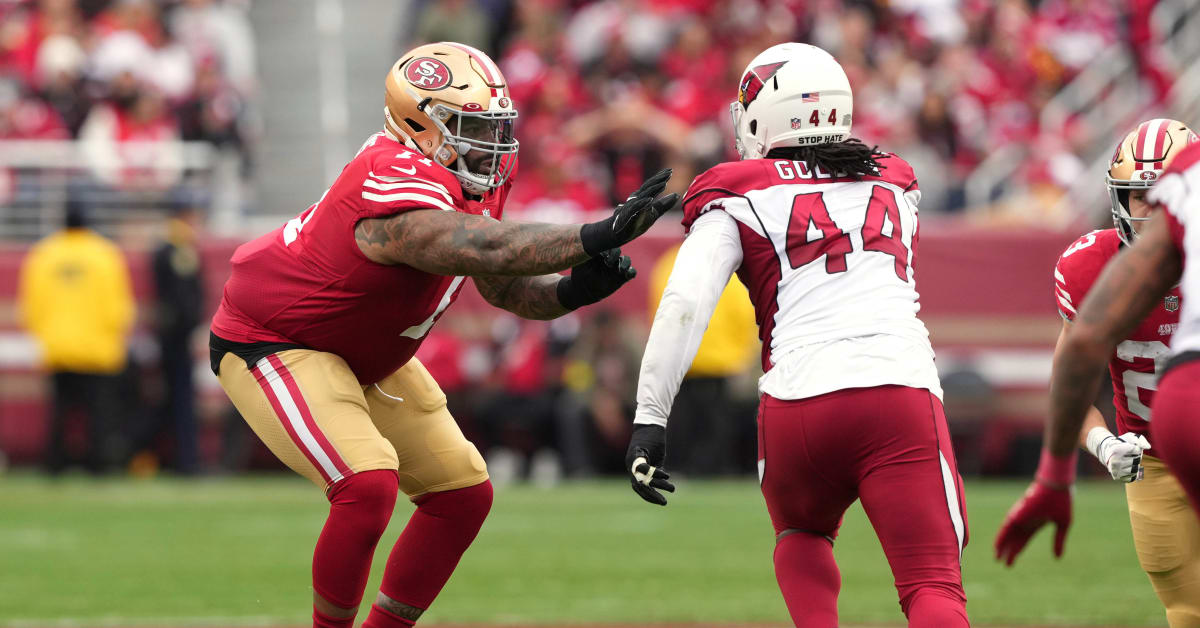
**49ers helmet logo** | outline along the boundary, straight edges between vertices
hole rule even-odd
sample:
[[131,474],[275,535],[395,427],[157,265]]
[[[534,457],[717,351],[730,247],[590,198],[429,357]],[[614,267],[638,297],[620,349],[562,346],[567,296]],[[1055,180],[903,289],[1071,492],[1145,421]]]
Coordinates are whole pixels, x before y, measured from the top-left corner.
[[448,86],[453,78],[448,66],[440,60],[429,57],[421,57],[410,61],[405,70],[405,78],[416,87],[426,90],[439,90]]

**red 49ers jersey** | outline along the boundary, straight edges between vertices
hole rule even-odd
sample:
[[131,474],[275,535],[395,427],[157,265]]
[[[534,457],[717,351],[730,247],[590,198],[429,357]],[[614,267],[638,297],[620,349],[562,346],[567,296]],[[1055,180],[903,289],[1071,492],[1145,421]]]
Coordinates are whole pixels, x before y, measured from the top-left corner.
[[[1148,435],[1152,400],[1161,371],[1166,366],[1171,339],[1178,326],[1181,303],[1179,288],[1173,288],[1168,295],[1130,335],[1118,345],[1108,365],[1113,385],[1118,433],[1132,432]],[[1055,268],[1055,300],[1060,313],[1067,321],[1073,321],[1079,306],[1106,265],[1120,250],[1121,242],[1115,228],[1090,232],[1078,239],[1063,252]]]
[[289,342],[343,357],[362,384],[374,383],[395,371],[413,356],[433,324],[457,297],[465,277],[435,275],[404,265],[383,265],[367,260],[358,247],[353,232],[360,219],[388,216],[416,209],[457,211],[500,218],[509,183],[478,202],[464,200],[459,181],[446,169],[381,133],[371,137],[317,203],[281,227],[238,248],[232,259],[232,271],[211,328],[216,336],[234,342]]
[[801,162],[783,159],[759,159],[722,163],[695,178],[683,201],[685,229],[708,211],[723,211],[736,220],[743,256],[738,275],[750,291],[763,344],[762,391],[779,399],[801,399],[841,389],[885,385],[903,385],[941,393],[927,331],[915,314],[920,310],[912,266],[918,235],[917,205],[920,195],[913,169],[897,155],[879,157],[880,174],[859,179],[837,177]]

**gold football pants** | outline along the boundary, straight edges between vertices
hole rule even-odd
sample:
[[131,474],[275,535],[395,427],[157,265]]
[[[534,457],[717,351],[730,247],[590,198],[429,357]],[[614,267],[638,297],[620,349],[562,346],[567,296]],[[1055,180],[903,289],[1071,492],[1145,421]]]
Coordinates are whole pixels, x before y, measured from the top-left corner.
[[426,493],[452,490],[480,484],[488,479],[485,463],[474,445],[466,439],[446,407],[446,396],[416,357],[379,383],[362,387],[344,360],[334,354],[309,350],[287,350],[265,357],[248,370],[245,361],[229,352],[221,359],[219,382],[249,425],[274,454],[290,468],[325,489],[356,472],[388,468],[397,472],[400,487],[412,500]]
[[1125,485],[1135,548],[1142,568],[1147,573],[1158,596],[1166,608],[1168,624],[1172,628],[1200,628],[1200,523],[1181,485],[1158,458],[1144,456],[1142,461],[1145,471],[1143,480]]

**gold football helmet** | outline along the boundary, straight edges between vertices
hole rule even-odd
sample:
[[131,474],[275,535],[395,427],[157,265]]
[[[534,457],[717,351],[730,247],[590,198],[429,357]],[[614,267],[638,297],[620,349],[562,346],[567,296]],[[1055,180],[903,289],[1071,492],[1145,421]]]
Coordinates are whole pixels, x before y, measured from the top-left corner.
[[1133,217],[1129,210],[1129,195],[1132,190],[1146,190],[1154,184],[1177,154],[1187,145],[1198,140],[1196,133],[1183,123],[1175,120],[1160,118],[1144,121],[1121,140],[1112,158],[1106,178],[1106,183],[1110,194],[1113,222],[1122,241],[1130,245],[1137,234],[1133,227],[1134,222],[1148,221],[1150,217]]
[[502,185],[514,171],[519,144],[513,136],[513,124],[518,115],[501,71],[486,54],[472,47],[452,42],[442,42],[420,46],[406,53],[389,70],[385,83],[385,131],[400,141],[411,140],[423,154],[449,169],[460,181],[465,191],[479,195]]

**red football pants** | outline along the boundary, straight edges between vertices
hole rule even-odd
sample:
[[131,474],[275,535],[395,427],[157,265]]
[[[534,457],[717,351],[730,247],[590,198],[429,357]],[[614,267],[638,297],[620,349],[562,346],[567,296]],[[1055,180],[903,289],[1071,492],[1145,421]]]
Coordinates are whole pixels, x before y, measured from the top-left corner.
[[840,581],[831,546],[846,510],[858,497],[876,532],[892,569],[901,606],[911,626],[948,628],[968,625],[960,567],[961,550],[967,541],[965,503],[941,402],[926,390],[895,386],[840,390],[808,399],[788,401],[762,396],[758,422],[761,487],[778,540],[775,555],[776,576],[796,627],[827,628],[837,626],[837,598]]
[[1160,381],[1153,400],[1149,439],[1156,453],[1180,481],[1190,497],[1193,506],[1200,515],[1200,360],[1193,360],[1177,366],[1168,371]]

